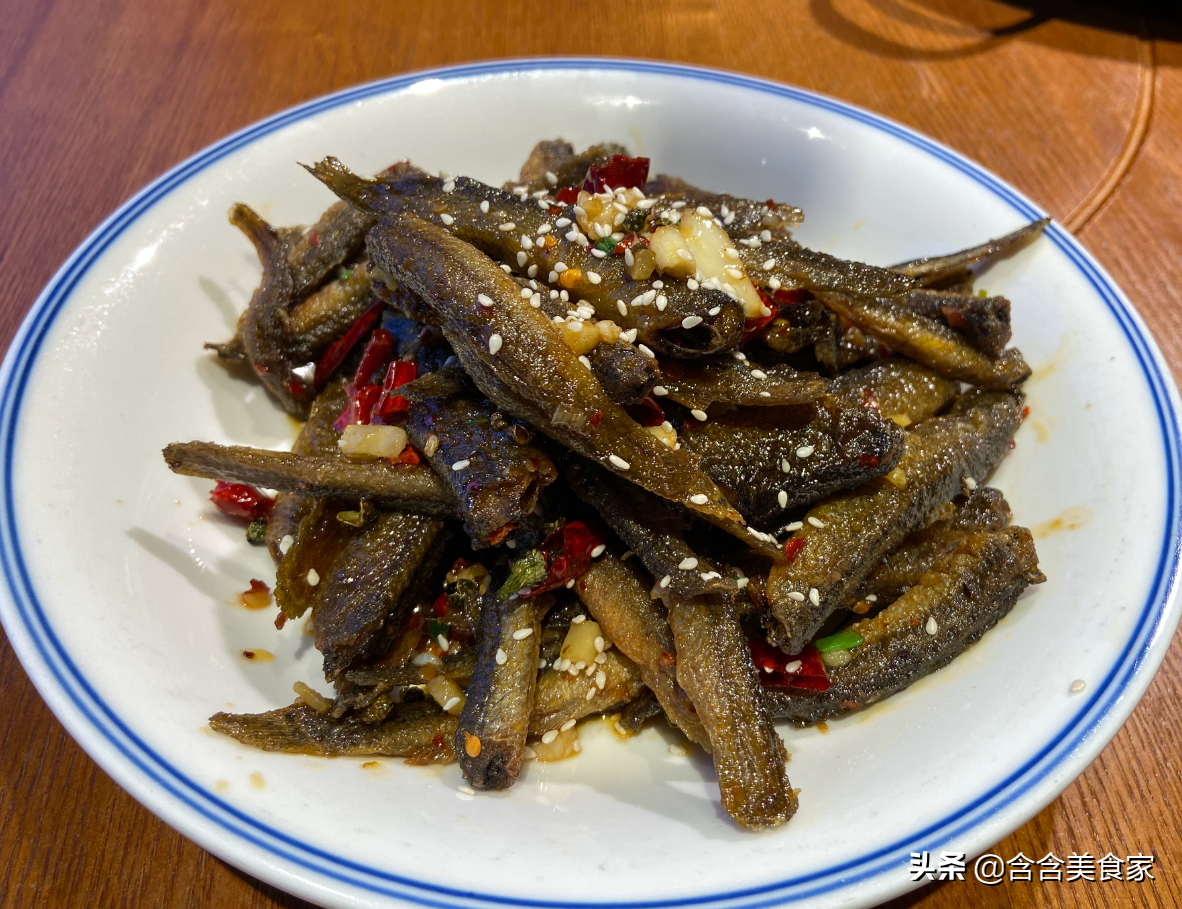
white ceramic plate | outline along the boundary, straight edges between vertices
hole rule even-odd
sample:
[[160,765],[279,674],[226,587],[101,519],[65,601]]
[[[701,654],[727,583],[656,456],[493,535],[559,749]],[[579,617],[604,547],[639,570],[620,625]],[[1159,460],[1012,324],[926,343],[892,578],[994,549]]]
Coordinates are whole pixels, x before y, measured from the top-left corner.
[[[332,199],[295,164],[332,153],[363,173],[408,156],[424,166],[498,182],[513,176],[535,140],[561,135],[580,145],[613,138],[652,158],[656,169],[741,195],[792,201],[807,211],[802,242],[874,264],[959,248],[1008,231],[1042,213],[1015,190],[946,148],[867,112],[806,92],[729,74],[640,62],[534,60],[484,64],[391,79],[314,101],[238,133],[189,160],[130,200],[78,249],[36,303],[4,362],[0,432],[4,495],[0,527],[4,625],[30,676],[61,721],[104,770],[162,819],[224,859],[277,886],[328,906],[657,906],[868,905],[906,890],[911,851],[979,852],[1032,816],[1085,768],[1132,710],[1161,660],[1179,615],[1174,595],[1179,531],[1178,398],[1156,349],[1123,294],[1069,235],[1053,224],[1043,240],[989,272],[984,285],[1014,300],[1014,338],[1036,370],[1027,386],[1032,413],[994,482],[1007,492],[1017,522],[1035,527],[1047,584],[1028,592],[1000,625],[952,665],[878,706],[819,730],[784,729],[793,783],[802,789],[799,814],[780,830],[755,835],[737,830],[721,812],[709,761],[674,757],[655,729],[625,744],[600,725],[583,734],[584,754],[559,765],[531,765],[511,792],[474,798],[458,793],[459,771],[265,754],[209,732],[205,719],[216,710],[260,711],[290,702],[292,681],[319,679],[317,655],[297,623],[277,633],[270,616],[233,605],[251,577],[271,577],[269,559],[207,505],[208,483],[169,474],[158,452],[167,441],[197,439],[282,447],[294,428],[257,386],[232,379],[199,345],[228,336],[260,273],[253,250],[224,217],[233,200],[247,201],[276,224],[310,223]],[[246,663],[243,648],[268,649],[274,662]]]

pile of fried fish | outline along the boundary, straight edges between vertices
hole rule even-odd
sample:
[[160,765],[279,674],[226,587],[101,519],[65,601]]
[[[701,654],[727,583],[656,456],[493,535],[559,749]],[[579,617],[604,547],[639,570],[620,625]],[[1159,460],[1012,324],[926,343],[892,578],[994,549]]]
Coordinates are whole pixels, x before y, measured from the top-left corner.
[[[1029,530],[1012,525],[1004,497],[984,483],[1006,453],[1025,413],[1021,385],[1031,371],[1010,341],[1010,301],[973,290],[978,271],[1040,235],[1044,221],[971,249],[882,268],[836,258],[793,241],[799,209],[703,190],[673,176],[648,176],[648,162],[609,142],[578,154],[564,141],[536,146],[516,182],[499,188],[465,177],[434,176],[404,161],[366,180],[331,157],[307,169],[340,198],[312,228],[274,228],[243,204],[230,212],[261,258],[263,277],[230,342],[208,345],[229,364],[246,364],[278,402],[305,425],[290,453],[190,441],[167,446],[164,459],[177,473],[278,490],[264,538],[277,564],[278,625],[306,614],[336,698],[307,694],[290,706],[257,715],[214,715],[213,728],[262,749],[310,754],[402,756],[412,763],[457,761],[472,788],[504,789],[517,780],[523,763],[586,717],[612,716],[625,733],[660,715],[714,759],[724,808],[741,827],[764,830],[789,820],[798,806],[774,720],[813,724],[872,704],[950,662],[1004,616],[1027,585],[1043,581]],[[402,427],[407,446],[397,459],[341,451],[342,432],[352,424]]]

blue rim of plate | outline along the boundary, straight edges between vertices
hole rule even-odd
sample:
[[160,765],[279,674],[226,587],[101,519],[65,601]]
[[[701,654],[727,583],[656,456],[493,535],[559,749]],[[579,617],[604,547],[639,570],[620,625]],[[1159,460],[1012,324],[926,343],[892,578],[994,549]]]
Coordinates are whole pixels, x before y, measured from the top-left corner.
[[[274,858],[292,864],[304,874],[283,869],[281,886],[294,880],[323,887],[326,879],[384,896],[436,907],[474,906],[587,907],[765,906],[798,901],[861,883],[908,864],[910,852],[934,851],[973,832],[1033,788],[1070,782],[1053,778],[1060,763],[1083,746],[1114,711],[1147,660],[1160,634],[1177,584],[1182,520],[1178,497],[1180,432],[1173,394],[1154,345],[1118,289],[1088,253],[1056,223],[1045,234],[1076,267],[1104,301],[1136,356],[1153,400],[1161,433],[1166,471],[1166,519],[1157,567],[1134,631],[1118,660],[1068,723],[1012,775],[944,819],[863,856],[806,875],[749,888],[674,899],[605,903],[525,899],[452,888],[367,867],[301,842],[246,815],[192,781],[148,747],[100,697],[74,665],[45,616],[22,556],[13,496],[13,452],[23,397],[45,335],[87,270],[138,217],[189,178],[233,152],[270,133],[334,107],[410,87],[424,79],[455,80],[525,71],[612,71],[703,80],[785,98],[844,116],[901,140],[978,182],[1029,221],[1044,214],[1020,193],[963,156],[899,124],[834,99],[792,87],[732,73],[664,63],[606,58],[538,58],[489,62],[422,71],[367,84],[310,101],[245,128],[188,159],[138,193],[109,218],[72,254],[37,300],[10,347],[0,374],[0,447],[4,500],[0,516],[0,563],[12,609],[3,609],[10,638],[15,618],[57,691],[41,689],[71,731],[75,722],[89,726],[113,752],[101,764],[118,779],[137,773],[162,789],[149,806],[178,826],[199,827],[184,818],[185,809],[266,855],[246,863],[250,871],[276,881]],[[224,854],[224,841],[206,841],[205,847]]]

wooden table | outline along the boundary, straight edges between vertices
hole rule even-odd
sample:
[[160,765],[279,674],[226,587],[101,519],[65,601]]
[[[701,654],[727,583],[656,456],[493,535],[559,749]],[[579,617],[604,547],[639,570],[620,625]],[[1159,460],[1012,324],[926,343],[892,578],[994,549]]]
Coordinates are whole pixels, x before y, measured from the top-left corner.
[[[409,70],[486,58],[563,53],[649,57],[733,69],[818,90],[900,120],[968,154],[1020,188],[1075,231],[1125,289],[1152,329],[1176,375],[1182,375],[1182,332],[1177,289],[1182,283],[1182,46],[1178,23],[1114,13],[1043,15],[1044,2],[1013,5],[977,0],[673,0],[647,3],[550,1],[391,0],[337,4],[304,0],[125,2],[7,0],[0,37],[0,239],[0,346],[6,345],[42,286],[77,243],[130,194],[189,154],[256,119],[331,90]],[[3,640],[0,662],[0,906],[259,907],[306,905],[238,873],[166,827],[115,786],[71,740],[48,711]],[[1182,906],[1182,758],[1182,648],[1175,643],[1143,702],[1103,754],[1060,798],[992,851],[1001,854],[1154,853],[1156,883],[932,885],[898,902],[926,906]]]

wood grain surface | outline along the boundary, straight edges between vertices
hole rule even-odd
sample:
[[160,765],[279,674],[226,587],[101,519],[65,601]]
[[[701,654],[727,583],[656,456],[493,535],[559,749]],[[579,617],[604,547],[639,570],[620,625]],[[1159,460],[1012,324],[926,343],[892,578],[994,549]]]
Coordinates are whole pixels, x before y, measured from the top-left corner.
[[[73,248],[124,199],[167,168],[222,136],[273,112],[340,87],[420,68],[490,58],[566,53],[646,57],[732,69],[825,92],[903,121],[980,161],[1068,223],[1126,290],[1156,336],[1177,378],[1182,369],[1182,47],[1178,13],[1136,13],[1137,4],[998,3],[981,0],[661,0],[644,4],[457,0],[357,2],[182,0],[6,0],[0,8],[0,346],[5,347],[41,288]],[[0,644],[0,907],[290,907],[307,905],[244,876],[178,835],[117,788],[70,739],[34,691],[5,639]],[[1154,853],[1154,883],[1008,883],[994,888],[968,881],[929,885],[894,904],[926,907],[1174,907],[1182,905],[1182,650],[1176,641],[1144,700],[1102,755],[1057,800],[991,851],[1003,855]]]

